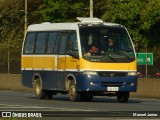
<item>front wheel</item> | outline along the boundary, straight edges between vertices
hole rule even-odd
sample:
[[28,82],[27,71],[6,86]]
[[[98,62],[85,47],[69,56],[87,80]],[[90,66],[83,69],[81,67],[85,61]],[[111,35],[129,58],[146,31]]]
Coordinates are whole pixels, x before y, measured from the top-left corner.
[[81,96],[80,95],[77,90],[76,85],[74,82],[70,82],[69,89],[69,95],[70,101],[76,102],[74,101],[80,101]]
[[118,92],[117,94],[117,98],[118,102],[123,103],[127,102],[129,98],[129,92]]

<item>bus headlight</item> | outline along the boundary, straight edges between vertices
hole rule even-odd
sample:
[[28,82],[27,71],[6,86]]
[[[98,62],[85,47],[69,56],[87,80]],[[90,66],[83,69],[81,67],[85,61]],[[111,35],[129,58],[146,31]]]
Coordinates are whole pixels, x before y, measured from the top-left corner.
[[136,84],[131,82],[130,85],[131,87],[135,85]]
[[90,85],[93,86],[94,84],[93,80],[92,82],[91,80]]
[[136,76],[137,74],[137,72],[133,71],[129,72],[128,71],[128,76]]
[[90,75],[97,75],[97,72],[93,71],[84,71],[83,74]]

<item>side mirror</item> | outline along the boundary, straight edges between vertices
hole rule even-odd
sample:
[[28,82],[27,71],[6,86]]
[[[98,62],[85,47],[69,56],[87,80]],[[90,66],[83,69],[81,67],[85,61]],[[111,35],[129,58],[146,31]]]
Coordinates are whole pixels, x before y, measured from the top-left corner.
[[67,55],[69,55],[77,59],[79,59],[79,56],[78,51],[67,51]]

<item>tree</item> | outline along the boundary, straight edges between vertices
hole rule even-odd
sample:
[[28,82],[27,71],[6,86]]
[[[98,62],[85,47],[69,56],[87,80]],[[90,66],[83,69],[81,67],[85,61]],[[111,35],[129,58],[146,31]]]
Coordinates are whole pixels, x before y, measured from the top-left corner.
[[82,16],[85,17],[89,16],[89,1],[87,0],[88,1],[78,0],[44,0],[44,5],[41,6],[41,12],[45,20],[45,21],[52,22],[61,22],[68,21],[72,22],[70,21],[75,21],[76,17]]
[[141,26],[141,30],[142,28],[146,34],[146,36],[149,41],[149,42],[148,46],[151,47],[160,47],[160,33],[159,35],[160,31],[160,1],[158,0],[150,0],[146,3],[145,8],[146,9],[142,9],[141,14],[141,21],[143,21]]
[[41,7],[44,3],[44,0],[28,0],[28,25],[32,24],[36,24],[39,23],[44,22],[44,20],[41,13],[39,7],[40,9],[40,5]]
[[[22,7],[22,2],[17,0],[12,0],[4,1],[6,0],[1,0],[0,11],[0,46],[0,54],[1,54],[0,58],[0,62],[1,62],[5,65],[12,65],[10,64],[14,62],[12,61],[20,61],[18,54],[21,48],[22,39],[23,34],[21,34],[22,32],[23,27],[21,26],[23,25],[22,18],[22,13],[21,15],[20,10]],[[9,59],[10,57],[10,61]]]
[[[103,12],[102,17],[105,21],[119,23],[124,25],[128,28],[130,33],[132,37],[134,42],[137,43],[144,49],[145,45],[146,46],[152,47],[156,45],[160,46],[160,43],[158,43],[160,36],[159,34],[160,30],[160,26],[159,28],[160,22],[160,1],[158,0],[105,0],[100,4],[104,7],[101,8]],[[102,5],[106,3],[106,5],[104,6]]]
[[[0,63],[6,64],[8,60],[8,54],[10,59],[9,63],[12,64],[19,64],[19,69],[20,67],[20,56],[22,44],[24,36],[24,2],[25,4],[24,0],[0,0],[0,56]],[[28,24],[31,24],[36,23],[42,21],[42,17],[40,13],[38,12],[39,6],[43,1],[44,0],[28,0]],[[17,68],[17,65],[16,67],[13,68]],[[30,7],[31,6],[33,7]]]
[[[8,47],[8,43],[12,48],[20,48],[21,50],[22,43],[24,36],[24,13],[25,15],[24,8],[24,0],[1,0],[0,13],[0,46],[3,47]],[[43,20],[41,15],[39,11],[39,7],[43,2],[43,0],[28,0],[28,25],[30,24],[42,22]],[[30,7],[31,6],[33,7]]]
[[3,1],[1,2],[0,11],[0,20],[1,18],[0,25],[0,42],[1,42],[0,46],[3,47],[8,47],[9,44],[11,48],[12,47],[18,47],[20,43],[21,45],[21,41],[20,38],[24,35],[21,35],[21,30],[23,29],[22,26],[23,25],[22,18],[23,18],[21,12],[20,14],[20,10],[22,7],[22,3],[20,2],[16,2],[19,0],[9,0],[7,1]]
[[131,0],[133,1],[125,0],[111,0],[109,1],[107,0],[108,2],[104,9],[106,11],[102,16],[103,19],[109,22],[112,22],[119,23],[127,27],[135,43],[143,44],[143,45],[147,43],[147,42],[143,35],[142,34],[142,29],[140,29],[140,27],[142,23],[140,16],[141,11],[144,7],[145,6],[145,2],[142,0]]

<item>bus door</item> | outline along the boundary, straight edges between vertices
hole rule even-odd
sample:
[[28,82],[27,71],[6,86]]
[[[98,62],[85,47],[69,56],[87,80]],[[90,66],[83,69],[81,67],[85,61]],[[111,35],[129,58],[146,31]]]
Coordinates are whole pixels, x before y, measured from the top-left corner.
[[67,33],[63,32],[62,34],[61,32],[60,39],[58,45],[58,49],[57,64],[57,81],[58,79],[57,84],[58,89],[65,89],[65,79],[66,65],[66,49],[67,37]]

